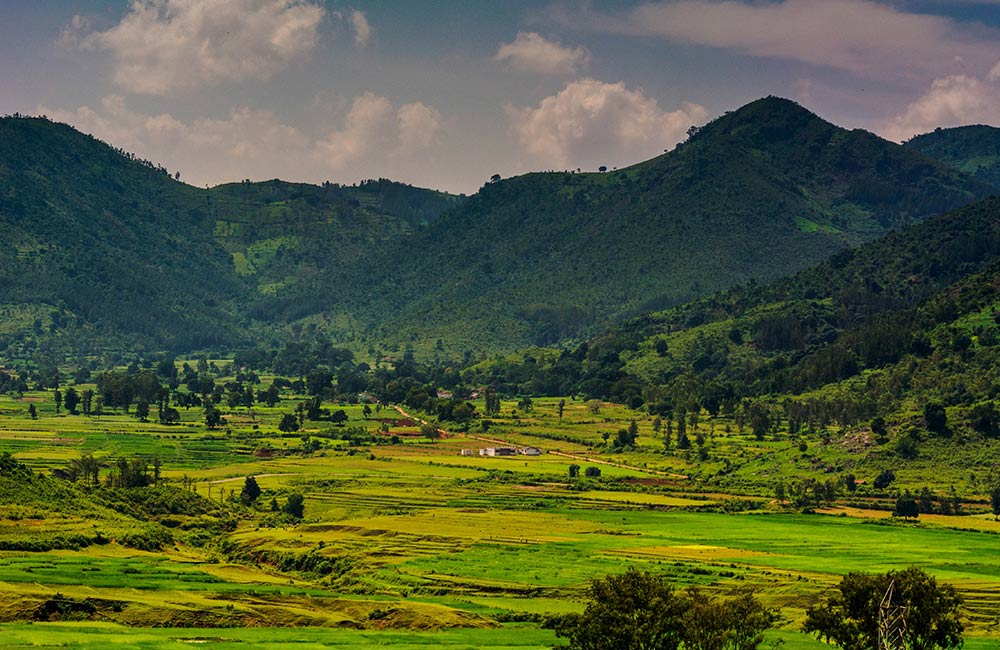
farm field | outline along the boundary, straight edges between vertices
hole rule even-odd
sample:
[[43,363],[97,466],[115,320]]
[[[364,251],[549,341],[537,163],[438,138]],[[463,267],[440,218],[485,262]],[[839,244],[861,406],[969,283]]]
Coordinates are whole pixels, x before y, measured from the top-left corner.
[[[417,412],[325,403],[347,417],[341,425],[307,420],[298,432],[281,432],[276,424],[305,397],[286,393],[275,407],[229,408],[219,428],[206,428],[201,408],[180,409],[180,423],[168,426],[110,410],[99,417],[56,413],[50,390],[0,398],[0,447],[37,474],[33,488],[0,498],[0,567],[0,634],[4,647],[132,648],[233,647],[548,648],[557,640],[544,623],[547,617],[580,610],[587,581],[634,567],[664,574],[674,585],[730,594],[750,587],[780,618],[769,640],[803,650],[821,645],[799,631],[806,609],[824,596],[850,571],[884,572],[919,565],[962,593],[969,648],[985,647],[1000,638],[1000,523],[994,521],[977,467],[927,474],[875,448],[858,449],[850,432],[828,432],[811,440],[757,440],[723,417],[695,424],[687,433],[705,442],[691,449],[665,450],[648,413],[567,399],[560,418],[557,399],[538,399],[529,411],[507,401],[486,427],[430,434]],[[141,498],[129,490],[82,486],[48,477],[89,453],[113,470],[115,458],[159,458],[162,482]],[[890,517],[891,493],[870,488],[871,477],[892,466],[900,487],[960,493],[962,514],[922,516],[915,522]],[[801,508],[775,495],[775,482],[821,481],[850,470],[861,485],[813,507]],[[638,433],[635,449],[615,452],[604,440],[634,422]],[[541,455],[479,456],[480,448],[506,446],[540,448]],[[304,517],[288,519],[277,507],[295,493],[303,495]],[[262,495],[249,505],[239,498],[247,476],[255,476]],[[989,457],[990,448],[962,452]]]

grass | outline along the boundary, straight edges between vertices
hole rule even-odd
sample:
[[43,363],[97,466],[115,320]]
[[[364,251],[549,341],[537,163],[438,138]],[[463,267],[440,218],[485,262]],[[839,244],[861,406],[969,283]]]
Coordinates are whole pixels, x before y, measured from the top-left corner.
[[[971,516],[924,516],[916,524],[889,520],[868,488],[815,515],[783,511],[769,494],[775,480],[828,476],[827,467],[841,464],[861,476],[874,473],[887,459],[879,450],[854,450],[836,441],[810,440],[806,453],[788,438],[756,440],[729,421],[700,422],[709,457],[699,461],[693,450],[665,452],[648,415],[611,404],[590,405],[568,399],[561,418],[557,399],[538,399],[527,414],[506,400],[488,430],[428,441],[386,409],[365,420],[360,405],[339,405],[351,418],[344,429],[307,421],[305,431],[284,435],[275,425],[302,397],[289,395],[275,408],[235,409],[224,427],[210,432],[200,421],[201,409],[182,410],[182,423],[171,428],[118,413],[95,418],[56,413],[48,392],[0,398],[0,447],[45,474],[85,452],[107,460],[119,455],[160,456],[168,482],[193,481],[192,490],[216,503],[212,516],[172,515],[174,545],[153,553],[127,548],[116,538],[171,516],[123,514],[91,501],[86,491],[0,504],[0,540],[102,529],[114,541],[77,550],[0,553],[0,631],[6,647],[96,647],[177,648],[204,641],[215,647],[480,647],[543,648],[555,642],[551,632],[538,627],[539,616],[579,610],[587,581],[634,566],[666,574],[679,586],[695,585],[724,593],[749,585],[783,617],[773,636],[792,648],[813,649],[817,642],[797,632],[805,610],[849,571],[883,571],[918,564],[965,595],[971,648],[992,641],[1000,605],[1000,527],[975,500],[983,498],[958,466],[970,458],[990,457],[990,449],[967,448],[941,476],[931,477],[918,461],[898,467],[901,485],[915,490],[924,478],[960,488]],[[98,620],[26,623],[32,611],[57,593],[79,601],[89,598],[120,605],[100,605]],[[459,455],[460,451],[500,443],[567,453],[497,458]],[[268,511],[271,498],[280,503],[294,490],[305,495],[306,517],[302,522],[281,521]],[[392,420],[382,444],[355,447],[333,437],[353,426],[377,432],[382,419]],[[602,439],[635,419],[640,433],[637,450],[609,452]],[[255,475],[264,492],[255,510],[234,501],[247,475]],[[568,478],[570,465],[600,467],[601,478],[579,482]],[[212,528],[225,510],[237,516],[235,531]],[[303,451],[303,437],[320,440],[319,451]],[[30,402],[40,411],[37,421],[25,415]],[[496,620],[536,621],[500,627]],[[327,570],[306,568],[326,561]],[[394,433],[403,444],[387,444]]]

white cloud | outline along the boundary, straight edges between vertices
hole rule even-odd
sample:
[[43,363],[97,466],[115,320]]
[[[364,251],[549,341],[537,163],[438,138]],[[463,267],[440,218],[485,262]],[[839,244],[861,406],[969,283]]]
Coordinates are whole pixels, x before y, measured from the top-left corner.
[[359,47],[365,47],[371,36],[371,27],[364,13],[358,10],[352,10],[350,20],[354,35],[355,44]]
[[420,102],[416,102],[401,106],[397,113],[397,123],[399,134],[400,152],[413,152],[430,147],[441,126],[441,114],[437,109]]
[[775,2],[750,2],[742,0],[681,0],[641,5],[622,17],[591,16],[590,20],[597,28],[632,34],[658,36],[672,41],[737,50],[753,56],[786,59],[845,70],[855,74],[882,79],[923,79],[978,70],[980,74],[1000,58],[1000,31],[972,23],[961,23],[946,17],[906,12],[887,4],[868,0],[779,0]]
[[543,99],[537,107],[521,109],[508,106],[508,112],[522,147],[540,162],[556,167],[591,167],[601,164],[613,165],[641,161],[682,140],[690,126],[703,123],[707,117],[707,111],[700,105],[684,104],[678,111],[664,112],[654,98],[647,97],[641,90],[628,90],[623,82],[612,84],[589,79],[570,82],[557,94]]
[[341,127],[318,139],[283,122],[272,112],[239,107],[222,119],[203,118],[185,122],[167,113],[147,114],[130,109],[122,96],[112,95],[104,98],[98,110],[84,105],[73,111],[39,107],[36,112],[73,126],[100,139],[181,172],[184,179],[197,184],[211,184],[248,178],[257,180],[277,177],[316,182],[330,179],[344,181],[395,174],[397,178],[412,177],[412,169],[406,166],[416,158],[396,155],[422,153],[433,144],[434,135],[440,125],[440,114],[435,108],[418,102],[404,105],[397,110],[388,99],[370,91],[355,97]]
[[879,131],[885,137],[891,140],[902,141],[916,135],[931,131],[938,127],[951,127],[977,123],[1000,124],[1000,86],[996,84],[997,79],[992,75],[984,81],[965,75],[954,75],[934,80],[928,92],[909,105],[906,109],[886,123]]
[[382,148],[388,145],[388,138],[392,124],[392,105],[389,100],[370,91],[366,91],[354,99],[352,106],[348,114],[344,128],[333,132],[326,138],[318,143],[318,153],[325,163],[335,169],[341,169],[351,161],[361,157],[377,147]]
[[70,22],[63,29],[57,43],[61,47],[71,49],[79,47],[81,42],[92,29],[92,23],[90,19],[81,15],[74,15]]
[[318,36],[318,28],[325,14],[324,7],[309,0],[134,0],[122,21],[106,31],[91,33],[80,41],[83,48],[110,51],[115,59],[114,80],[121,88],[132,92],[161,95],[180,89],[188,89],[225,82],[269,78],[294,61],[308,54],[315,46]]
[[513,42],[501,45],[493,60],[507,65],[512,69],[543,74],[562,75],[570,75],[588,67],[590,60],[590,54],[586,49],[578,47],[564,47],[560,43],[548,40],[534,32],[519,32]]

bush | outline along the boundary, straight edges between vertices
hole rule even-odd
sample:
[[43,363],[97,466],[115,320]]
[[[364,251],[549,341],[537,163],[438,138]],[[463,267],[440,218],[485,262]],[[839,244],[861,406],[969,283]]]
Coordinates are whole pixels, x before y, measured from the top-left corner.
[[155,551],[159,550],[164,546],[174,544],[174,539],[171,533],[163,527],[157,526],[153,526],[144,530],[126,533],[122,538],[121,542],[125,546],[139,550],[148,551]]

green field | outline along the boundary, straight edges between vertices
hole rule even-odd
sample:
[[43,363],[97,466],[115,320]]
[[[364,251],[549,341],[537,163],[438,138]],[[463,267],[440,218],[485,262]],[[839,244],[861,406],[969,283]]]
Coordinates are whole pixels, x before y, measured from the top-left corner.
[[[912,523],[888,517],[886,495],[863,486],[807,512],[773,498],[775,480],[824,479],[837,464],[869,480],[891,458],[834,442],[811,441],[806,453],[792,440],[756,440],[725,419],[700,421],[688,433],[704,437],[704,458],[691,449],[665,452],[648,414],[613,405],[568,401],[560,419],[556,399],[538,399],[528,413],[505,401],[489,428],[428,439],[417,420],[386,406],[365,417],[362,405],[323,405],[348,415],[345,425],[306,421],[301,432],[282,433],[276,423],[305,397],[288,394],[274,407],[225,409],[227,422],[212,431],[203,424],[201,408],[182,409],[179,425],[142,422],[121,412],[99,416],[56,414],[49,391],[0,398],[0,448],[44,476],[86,453],[109,462],[119,457],[160,458],[166,486],[138,493],[35,478],[39,490],[16,491],[0,498],[0,546],[17,550],[0,551],[0,635],[4,647],[131,648],[226,647],[310,648],[365,647],[547,648],[556,638],[543,624],[547,616],[580,610],[587,581],[635,567],[664,574],[678,587],[699,586],[724,595],[749,586],[781,616],[772,636],[791,648],[815,648],[819,642],[798,632],[806,609],[828,593],[845,573],[921,566],[962,593],[969,648],[995,644],[1000,616],[1000,523],[994,521],[979,485],[958,469],[925,476],[919,465],[899,468],[898,488],[959,486],[963,515],[926,515]],[[613,452],[602,445],[604,438],[634,421],[640,431],[635,450]],[[304,494],[304,519],[285,520],[268,506],[295,492]],[[481,457],[478,449],[503,444],[541,447],[539,456]],[[263,493],[254,507],[244,506],[237,498],[248,475],[256,476]],[[600,478],[569,478],[570,465],[600,468]],[[134,540],[165,534],[170,538],[145,551]],[[161,494],[185,506],[175,512],[145,494]],[[370,435],[362,445],[341,438],[348,432]],[[45,541],[51,548],[21,548],[23,540]],[[27,417],[27,404],[36,404],[38,419]]]

